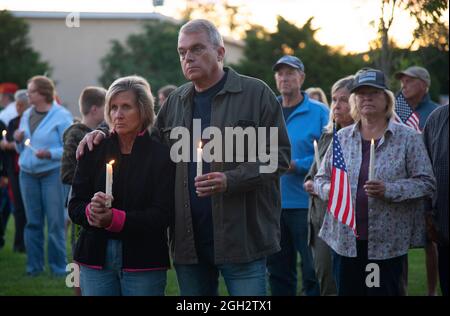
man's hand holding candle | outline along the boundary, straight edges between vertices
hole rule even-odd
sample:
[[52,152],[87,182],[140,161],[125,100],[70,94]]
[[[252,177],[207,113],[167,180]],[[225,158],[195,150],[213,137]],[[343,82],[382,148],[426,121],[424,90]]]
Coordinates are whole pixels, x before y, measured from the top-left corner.
[[214,172],[202,175],[195,178],[195,183],[196,191],[199,197],[205,197],[210,196],[217,193],[225,192],[227,188],[227,179],[225,174],[221,172]]

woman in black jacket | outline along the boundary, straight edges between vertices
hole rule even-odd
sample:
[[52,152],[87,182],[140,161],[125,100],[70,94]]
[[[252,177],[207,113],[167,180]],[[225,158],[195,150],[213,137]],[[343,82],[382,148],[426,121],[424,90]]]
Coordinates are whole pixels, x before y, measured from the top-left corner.
[[[168,250],[167,229],[172,219],[174,194],[174,165],[170,159],[169,148],[151,137],[149,130],[154,121],[153,98],[149,85],[145,79],[135,76],[117,79],[110,87],[106,95],[105,118],[111,130],[111,135],[92,151],[86,150],[85,155],[79,160],[73,182],[71,199],[69,205],[69,213],[73,222],[83,227],[75,248],[74,259],[80,265],[80,284],[83,295],[164,295],[166,283],[166,271],[170,266]],[[113,160],[112,194],[106,194],[106,164]]]

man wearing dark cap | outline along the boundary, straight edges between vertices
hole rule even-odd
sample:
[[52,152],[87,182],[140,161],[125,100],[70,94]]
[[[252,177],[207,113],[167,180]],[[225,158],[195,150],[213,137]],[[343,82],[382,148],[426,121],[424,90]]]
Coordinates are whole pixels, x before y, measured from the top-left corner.
[[269,257],[268,262],[269,279],[272,295],[294,296],[297,292],[297,252],[300,252],[302,275],[302,290],[304,294],[310,296],[319,295],[319,288],[314,269],[311,251],[307,244],[307,234],[308,194],[303,188],[304,179],[313,161],[314,153],[313,140],[319,140],[324,126],[328,123],[329,111],[326,105],[310,98],[301,90],[305,77],[305,66],[299,58],[287,55],[280,58],[273,67],[277,88],[281,95],[277,98],[281,103],[291,145],[291,160],[290,167],[287,173],[281,177],[282,210],[280,223],[281,229],[281,251]]
[[429,72],[425,68],[417,66],[413,66],[395,74],[395,78],[401,81],[401,90],[397,98],[397,103],[401,94],[408,104],[418,117],[420,130],[422,130],[428,117],[434,109],[436,109],[439,105],[432,101],[428,92],[431,84],[431,80]]

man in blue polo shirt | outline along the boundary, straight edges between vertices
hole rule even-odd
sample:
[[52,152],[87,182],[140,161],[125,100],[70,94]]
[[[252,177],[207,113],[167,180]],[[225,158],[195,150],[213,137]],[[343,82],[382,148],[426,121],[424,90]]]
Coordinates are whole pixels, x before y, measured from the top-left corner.
[[303,188],[303,181],[314,159],[314,152],[313,141],[320,139],[324,126],[328,123],[329,113],[327,106],[315,100],[311,99],[301,90],[305,77],[305,68],[301,60],[294,56],[286,55],[279,59],[273,67],[277,88],[281,94],[278,98],[281,103],[291,145],[291,163],[288,172],[281,177],[282,212],[281,217],[281,251],[269,257],[268,262],[269,279],[272,295],[294,296],[297,292],[297,252],[300,252],[302,276],[302,292],[307,296],[319,295],[319,289],[314,270],[311,251],[307,244],[307,231],[308,195]]

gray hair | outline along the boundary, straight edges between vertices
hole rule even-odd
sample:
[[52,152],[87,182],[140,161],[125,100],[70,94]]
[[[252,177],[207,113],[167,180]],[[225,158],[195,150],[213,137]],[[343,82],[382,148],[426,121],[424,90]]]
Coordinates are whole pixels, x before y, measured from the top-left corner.
[[223,47],[224,45],[223,39],[216,26],[209,21],[204,19],[195,19],[197,20],[192,20],[188,22],[182,26],[179,32],[179,37],[181,33],[191,34],[189,33],[199,33],[204,32],[207,34],[209,41],[213,46],[218,47]]
[[[331,89],[331,98],[333,98],[333,94],[334,94],[339,90],[343,88],[345,88],[349,93],[350,95],[350,91],[352,87],[354,79],[354,75],[350,75],[348,76],[340,79],[334,83]],[[328,133],[332,133],[333,131],[333,120],[334,122],[333,111],[334,106],[333,104],[333,100],[331,100],[330,107],[329,117],[329,121],[327,125],[324,128],[324,132]]]
[[107,91],[105,105],[105,119],[108,125],[112,128],[112,122],[110,114],[111,108],[111,99],[118,94],[122,92],[131,91],[134,93],[139,111],[142,129],[148,128],[152,126],[155,118],[154,107],[154,100],[149,83],[143,78],[139,76],[128,76],[117,79],[113,82]]
[[28,99],[27,91],[26,89],[22,89],[17,91],[16,92],[14,95],[14,99],[17,103],[17,101],[21,101],[27,103],[28,103],[29,100]]

